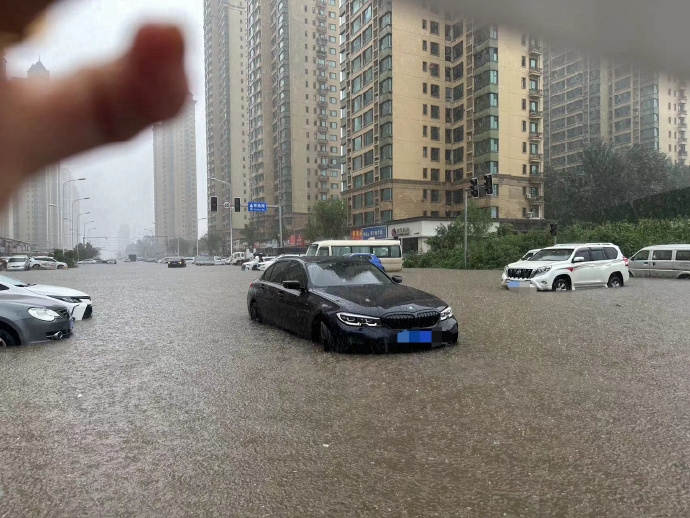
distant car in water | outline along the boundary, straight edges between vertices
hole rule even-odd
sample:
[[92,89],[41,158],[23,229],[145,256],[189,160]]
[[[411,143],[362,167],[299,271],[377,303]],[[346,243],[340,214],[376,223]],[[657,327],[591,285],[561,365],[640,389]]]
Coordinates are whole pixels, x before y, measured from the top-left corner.
[[0,298],[0,347],[25,345],[53,340],[59,340],[71,336],[74,325],[74,320],[69,314],[68,309],[57,303],[53,304],[43,297],[35,296],[22,296],[15,298],[11,295]]
[[195,265],[200,266],[213,266],[215,265],[214,258],[213,256],[204,255],[200,255],[195,258],[194,263]]
[[25,271],[29,269],[29,257],[24,255],[20,256],[12,256],[7,259],[7,271]]
[[185,258],[178,257],[176,258],[169,258],[168,262],[167,264],[168,268],[182,268],[186,267],[186,263],[184,259]]
[[344,351],[354,347],[381,352],[395,351],[415,344],[431,347],[457,343],[458,337],[458,323],[448,305],[437,297],[414,288],[401,285],[403,279],[398,276],[389,277],[365,258],[333,257],[301,257],[276,260],[260,278],[251,283],[247,298],[248,311],[252,320],[267,323],[295,333],[303,337],[321,342],[325,351]]
[[67,267],[66,263],[60,262],[52,257],[44,256],[36,256],[29,259],[29,265],[30,269],[38,270],[39,269],[48,269],[52,270],[59,269],[66,269]]
[[193,257],[185,257],[184,259],[187,264],[194,264],[195,258]]
[[117,264],[117,260],[115,259],[109,259],[105,261],[106,264],[110,264],[112,265]]

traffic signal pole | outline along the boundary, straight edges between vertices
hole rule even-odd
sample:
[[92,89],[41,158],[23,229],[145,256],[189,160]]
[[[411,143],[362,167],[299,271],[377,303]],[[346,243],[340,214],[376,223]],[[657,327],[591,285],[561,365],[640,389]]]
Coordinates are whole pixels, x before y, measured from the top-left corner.
[[467,258],[468,236],[468,199],[469,201],[468,193],[468,189],[464,189],[464,206],[465,204],[464,211],[464,268],[467,269]]

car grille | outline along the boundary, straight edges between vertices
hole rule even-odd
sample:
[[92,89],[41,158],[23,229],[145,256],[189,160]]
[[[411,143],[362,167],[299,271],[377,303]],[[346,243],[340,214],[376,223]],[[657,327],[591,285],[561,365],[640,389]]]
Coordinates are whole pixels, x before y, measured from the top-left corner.
[[421,329],[430,328],[436,326],[440,319],[440,313],[437,311],[427,311],[416,314],[403,314],[405,313],[392,314],[382,317],[382,324],[390,329],[399,330]]
[[514,279],[530,279],[532,275],[532,269],[517,269],[511,268],[513,269],[508,269],[508,277]]

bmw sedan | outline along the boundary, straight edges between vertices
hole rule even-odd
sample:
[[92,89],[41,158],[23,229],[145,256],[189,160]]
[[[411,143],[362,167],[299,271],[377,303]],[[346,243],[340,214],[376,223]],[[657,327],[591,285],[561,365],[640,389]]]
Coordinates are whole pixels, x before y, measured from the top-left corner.
[[250,285],[247,300],[249,314],[252,320],[269,324],[321,343],[325,351],[343,352],[355,349],[378,352],[396,351],[414,346],[434,347],[458,343],[458,324],[449,306],[437,297],[414,288],[403,286],[401,276],[390,277],[364,258],[328,257],[298,257],[278,260]]

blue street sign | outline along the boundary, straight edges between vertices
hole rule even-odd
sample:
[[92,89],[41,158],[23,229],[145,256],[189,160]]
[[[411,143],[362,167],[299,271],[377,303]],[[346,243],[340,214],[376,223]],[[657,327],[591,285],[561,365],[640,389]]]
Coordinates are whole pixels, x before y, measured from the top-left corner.
[[267,210],[267,203],[265,202],[248,202],[248,211],[253,212],[266,212]]
[[387,235],[387,226],[379,226],[377,227],[371,227],[362,229],[362,239],[365,240],[372,238],[379,239],[385,239]]

